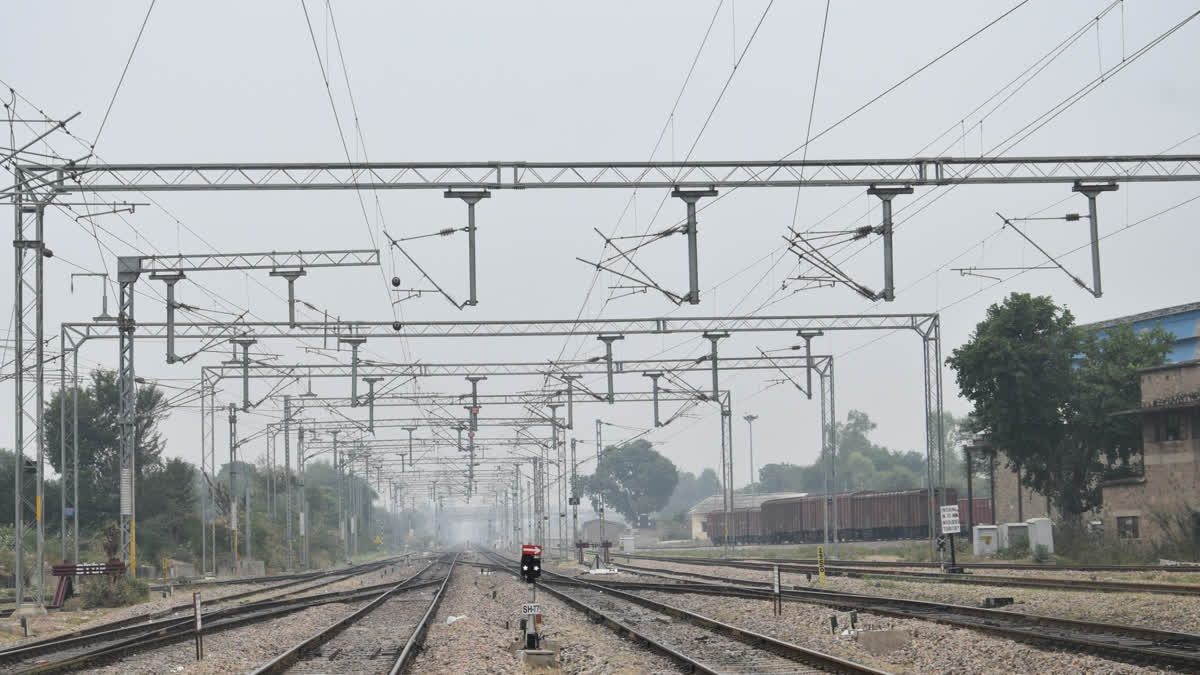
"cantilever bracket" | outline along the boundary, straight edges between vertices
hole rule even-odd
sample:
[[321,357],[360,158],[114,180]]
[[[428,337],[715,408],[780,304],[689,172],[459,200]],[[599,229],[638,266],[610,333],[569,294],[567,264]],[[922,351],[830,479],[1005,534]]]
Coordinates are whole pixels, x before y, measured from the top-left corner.
[[477,291],[476,242],[476,234],[475,207],[480,200],[491,197],[491,192],[486,190],[466,191],[447,190],[443,193],[445,198],[455,198],[463,200],[466,204],[468,209],[468,223],[467,227],[468,241],[469,289],[469,298],[464,302],[464,306],[474,306],[478,304]]
[[675,187],[670,196],[682,199],[686,206],[687,216],[684,230],[687,237],[688,252],[689,290],[685,297],[688,303],[694,305],[699,304],[700,300],[698,265],[698,257],[696,204],[701,198],[717,196],[718,192],[713,188],[697,190],[683,190]]
[[908,185],[891,187],[877,186],[871,186],[868,190],[868,194],[880,198],[882,203],[882,224],[879,230],[883,237],[884,247],[884,286],[880,296],[883,300],[890,302],[894,300],[895,291],[894,284],[893,251],[893,234],[892,201],[897,195],[914,193],[913,187]]

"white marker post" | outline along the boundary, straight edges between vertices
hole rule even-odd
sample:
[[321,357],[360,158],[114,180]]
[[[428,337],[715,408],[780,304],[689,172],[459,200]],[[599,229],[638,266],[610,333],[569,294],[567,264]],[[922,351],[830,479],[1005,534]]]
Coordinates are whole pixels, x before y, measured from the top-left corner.
[[203,656],[202,625],[201,596],[201,592],[193,592],[194,626],[196,650],[196,660],[202,660]]
[[775,616],[781,616],[782,612],[781,581],[780,570],[778,565],[773,565],[773,578],[774,604]]

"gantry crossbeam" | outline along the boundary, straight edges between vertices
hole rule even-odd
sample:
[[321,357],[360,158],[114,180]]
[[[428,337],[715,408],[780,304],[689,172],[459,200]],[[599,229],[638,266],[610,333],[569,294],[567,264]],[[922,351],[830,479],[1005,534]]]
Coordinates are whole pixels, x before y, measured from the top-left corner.
[[130,257],[139,263],[138,271],[143,273],[248,270],[273,269],[299,269],[325,267],[374,266],[379,265],[379,252],[375,249],[351,249],[349,250],[282,251],[224,254],[192,254],[141,256]]
[[[775,332],[865,330],[894,330],[903,329],[923,331],[936,319],[937,314],[866,314],[862,315],[824,315],[712,317],[654,317],[586,320],[442,321],[397,323],[380,321],[333,322],[326,323],[299,322],[293,327],[287,322],[207,322],[175,323],[175,338],[210,340],[216,338],[249,337],[257,339],[302,339],[347,337],[386,338],[451,337],[506,337],[594,335],[648,335],[753,332]],[[73,347],[86,340],[118,337],[118,325],[100,322],[62,323],[69,347]],[[137,339],[166,339],[168,332],[168,323],[138,323]]]
[[1082,181],[1147,182],[1200,180],[1200,155],[1101,155],[1091,156],[997,157],[967,158],[952,157],[660,162],[629,161],[597,162],[535,162],[515,161],[471,162],[288,163],[24,164],[20,168],[25,178],[13,190],[57,190],[63,192],[397,189],[461,190],[705,188],[873,186],[883,184],[924,185],[1070,183]]

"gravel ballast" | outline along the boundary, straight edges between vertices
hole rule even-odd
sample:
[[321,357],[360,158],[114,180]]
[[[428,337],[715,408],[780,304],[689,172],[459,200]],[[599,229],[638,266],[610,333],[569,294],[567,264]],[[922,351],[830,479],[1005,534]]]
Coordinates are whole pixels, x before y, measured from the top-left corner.
[[[1064,618],[1139,626],[1179,632],[1200,632],[1200,596],[1176,596],[1160,594],[1116,592],[1090,592],[994,587],[938,582],[912,582],[883,578],[871,579],[828,576],[824,588],[850,592],[975,606],[986,597],[1004,596],[1014,598],[1014,604],[1002,609],[1008,611]],[[768,582],[771,573],[739,568],[651,561],[642,559],[635,562],[635,566],[670,571],[681,571]],[[784,572],[782,576],[784,584],[793,584],[800,588],[816,585],[816,574],[810,583],[803,574]]]
[[[425,641],[425,649],[415,660],[411,673],[518,673],[525,672],[510,649],[517,639],[521,604],[529,601],[529,586],[506,574],[481,575],[476,568],[462,567],[457,569]],[[608,674],[673,673],[682,672],[674,662],[619,636],[607,628],[591,622],[585,615],[542,591],[537,595],[545,618],[541,628],[545,639],[560,646],[559,665],[562,673]],[[447,625],[450,616],[464,617]]]

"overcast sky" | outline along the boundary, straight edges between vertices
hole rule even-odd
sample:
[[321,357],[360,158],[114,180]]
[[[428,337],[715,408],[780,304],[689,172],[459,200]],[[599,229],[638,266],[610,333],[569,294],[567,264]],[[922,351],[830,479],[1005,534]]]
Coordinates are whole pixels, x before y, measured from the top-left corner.
[[[675,2],[333,3],[308,1],[311,37],[301,2],[161,2],[154,7],[94,151],[107,162],[346,161],[321,69],[323,63],[351,159],[381,161],[520,160],[647,160],[698,159],[778,159],[804,142],[811,104],[815,135],[1018,3],[1010,2],[832,3],[813,103],[824,2]],[[988,305],[1015,291],[1049,294],[1085,322],[1197,300],[1200,200],[1140,222],[1200,193],[1195,183],[1125,185],[1100,200],[1102,246],[1105,296],[1095,300],[1059,271],[1033,271],[1004,282],[960,276],[952,267],[1040,265],[1046,260],[996,217],[1086,213],[1086,201],[1064,185],[925,188],[897,200],[896,302],[872,304],[844,287],[794,292],[795,257],[784,253],[786,228],[840,230],[879,223],[879,203],[860,188],[740,189],[701,212],[699,249],[702,304],[678,308],[653,293],[614,298],[620,280],[604,274],[589,295],[594,272],[575,257],[596,259],[603,245],[593,228],[626,236],[670,227],[684,215],[683,205],[657,190],[498,191],[478,209],[480,305],[459,312],[434,294],[404,302],[398,310],[406,320],[492,319],[894,312],[941,312],[945,355],[967,338]],[[1189,23],[1012,148],[1003,142],[1197,9],[1189,3],[1128,1],[1112,9],[1011,97],[979,105],[1104,11],[1111,3],[1032,0],[949,56],[811,143],[808,158],[873,158],[1005,151],[1009,155],[1200,153],[1199,22]],[[113,272],[116,254],[359,248],[383,244],[381,230],[406,237],[464,225],[465,207],[430,190],[365,194],[366,216],[354,192],[155,193],[160,205],[86,223],[55,210],[47,217],[47,334],[100,311],[96,280],[68,281],[75,268]],[[0,26],[0,78],[55,119],[82,113],[68,128],[87,145],[95,139],[148,8],[145,2],[11,3]],[[826,335],[813,344],[836,358],[838,417],[860,408],[879,424],[874,440],[895,449],[923,449],[921,345],[914,333]],[[755,413],[755,462],[812,462],[819,450],[819,409],[768,371],[723,376],[734,395],[736,485],[749,479],[745,414]],[[372,269],[314,270],[296,288],[303,300],[348,319],[392,320],[387,279],[397,274],[407,286],[429,286],[400,255],[384,251],[384,275]],[[593,357],[603,352],[596,341],[552,339],[375,341],[365,346],[364,358],[459,362]],[[179,300],[209,310],[285,319],[284,284],[261,273],[200,274],[179,286]],[[719,462],[718,418],[713,409],[701,408],[646,437],[683,469],[696,471]],[[466,297],[465,237],[414,241],[408,250],[452,296]],[[667,289],[686,292],[686,249],[682,237],[670,237],[641,249],[636,261]],[[165,365],[160,342],[138,343],[137,372],[173,388],[194,384],[200,367],[226,357],[225,349],[180,365]],[[695,357],[709,348],[701,337],[629,337],[616,346],[617,358]],[[174,410],[166,426],[168,454],[200,462],[199,413],[194,404]],[[579,439],[592,442],[596,416],[635,431],[651,424],[648,404],[580,407]],[[882,244],[874,237],[868,246],[829,252],[853,278],[874,289],[882,286]],[[1040,221],[1026,228],[1043,248],[1058,255],[1086,243],[1086,222]],[[787,334],[756,334],[722,341],[722,354],[743,356],[796,343]],[[348,362],[348,353],[320,354],[273,342],[254,347],[259,357],[278,353],[278,362]],[[99,341],[84,347],[82,364],[116,367],[116,345]],[[82,145],[60,133],[35,150],[79,158]],[[275,406],[242,417],[239,432],[248,434],[280,416]],[[540,380],[492,379],[480,388],[489,393],[536,388]],[[463,393],[466,382],[443,379],[420,382],[422,392]],[[163,303],[139,296],[138,320],[163,320]],[[1091,279],[1085,248],[1060,260],[1077,275]],[[946,368],[946,409],[967,413]],[[321,395],[347,395],[347,381],[315,383]],[[239,383],[229,381],[217,399],[222,405],[240,397]],[[218,457],[227,456],[223,415],[218,422]],[[649,385],[637,376],[617,381],[623,391]],[[12,439],[11,415],[4,415],[0,438]],[[669,114],[699,52],[673,118]],[[483,416],[512,416],[515,411],[491,408]],[[162,285],[145,279],[141,289],[156,294]],[[638,432],[611,427],[611,439]],[[18,100],[21,118],[38,114]],[[687,378],[704,388],[706,372]]]

